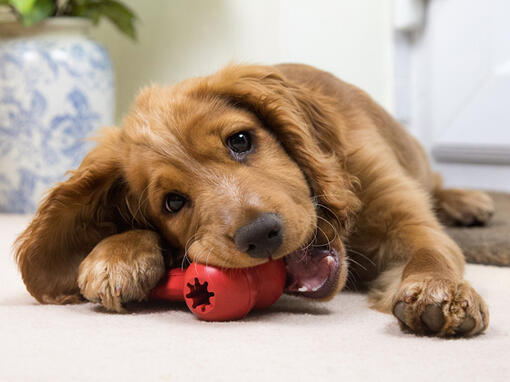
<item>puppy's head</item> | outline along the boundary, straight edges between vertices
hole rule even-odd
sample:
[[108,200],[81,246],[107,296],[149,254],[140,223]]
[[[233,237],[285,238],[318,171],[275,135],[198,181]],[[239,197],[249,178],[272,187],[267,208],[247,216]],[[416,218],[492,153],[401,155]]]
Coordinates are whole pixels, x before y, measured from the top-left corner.
[[235,65],[209,77],[191,80],[169,88],[152,87],[142,91],[124,122],[122,140],[125,151],[121,162],[123,176],[137,204],[129,209],[136,210],[152,222],[170,243],[185,250],[186,255],[193,261],[224,267],[249,267],[274,259],[285,257],[289,274],[288,291],[318,298],[330,297],[343,286],[347,273],[342,238],[357,200],[351,190],[352,180],[342,167],[341,123],[330,100],[290,84],[273,68]]

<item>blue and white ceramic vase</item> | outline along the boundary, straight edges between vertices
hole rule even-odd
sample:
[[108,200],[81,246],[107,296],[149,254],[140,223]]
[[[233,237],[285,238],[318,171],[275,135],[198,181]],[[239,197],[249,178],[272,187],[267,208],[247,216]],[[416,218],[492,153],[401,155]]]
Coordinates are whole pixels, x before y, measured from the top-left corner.
[[67,171],[77,167],[92,144],[85,139],[94,135],[94,131],[101,126],[112,124],[114,115],[114,93],[112,67],[108,53],[103,46],[87,37],[90,21],[78,18],[54,18],[29,29],[17,23],[0,23],[0,212],[22,213],[35,211],[38,203],[49,186],[64,179]]

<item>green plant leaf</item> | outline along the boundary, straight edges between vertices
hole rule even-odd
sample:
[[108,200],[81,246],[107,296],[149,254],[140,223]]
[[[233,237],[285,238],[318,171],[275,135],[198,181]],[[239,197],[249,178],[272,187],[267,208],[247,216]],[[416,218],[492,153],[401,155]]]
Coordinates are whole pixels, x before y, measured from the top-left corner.
[[122,4],[115,1],[108,1],[104,3],[104,12],[105,16],[124,33],[129,37],[136,40],[136,33],[134,25],[135,20],[136,20],[135,16],[131,10]]
[[92,1],[79,1],[75,0],[76,6],[72,13],[76,16],[86,17],[92,20],[96,25],[102,16],[106,17],[122,32],[132,39],[136,39],[135,23],[136,17],[134,13],[127,7],[119,2],[114,0]]
[[95,3],[86,4],[86,2],[82,5],[76,5],[70,12],[72,16],[83,17],[90,19],[94,24],[98,23],[101,16],[101,11],[99,5]]
[[33,8],[36,1],[37,0],[9,0],[9,3],[23,16],[27,14],[32,11]]
[[[71,3],[74,3],[78,5],[78,6],[82,6],[86,4],[87,3],[89,3],[94,2],[94,0],[70,0]],[[102,1],[100,0],[95,0],[96,3],[98,1]]]
[[48,17],[51,16],[54,10],[54,4],[52,0],[10,0],[10,5],[14,7],[19,14],[19,17],[25,26],[29,26],[33,24],[43,20]]
[[[135,22],[137,18],[133,11],[117,0],[68,0],[67,4],[59,9],[59,15],[83,17],[90,19],[96,25],[102,17],[109,19],[118,29],[132,39],[136,39],[136,35]],[[0,0],[0,5],[7,4],[12,8],[18,19],[22,21],[25,26],[29,26],[46,18],[53,16],[56,10],[56,0]]]

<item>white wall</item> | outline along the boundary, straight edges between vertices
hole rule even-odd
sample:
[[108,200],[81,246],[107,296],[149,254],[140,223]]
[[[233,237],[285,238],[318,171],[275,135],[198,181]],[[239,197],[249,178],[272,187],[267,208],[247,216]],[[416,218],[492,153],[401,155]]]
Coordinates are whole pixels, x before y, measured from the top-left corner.
[[427,151],[435,155],[430,155],[434,169],[442,173],[447,186],[510,191],[510,141],[508,103],[510,91],[510,28],[507,18],[510,8],[509,0],[486,0],[482,3],[478,0],[427,1],[425,22],[423,28],[419,28],[412,34],[399,34],[395,42],[396,94],[395,110],[397,118],[421,141]]
[[211,73],[230,61],[239,62],[274,63],[281,62],[304,62],[330,71],[338,76],[363,88],[385,107],[392,109],[391,16],[391,0],[149,0],[125,0],[140,17],[138,42],[134,43],[125,38],[105,22],[93,32],[94,37],[105,44],[111,53],[115,65],[117,82],[117,119],[126,112],[137,90],[141,87],[150,83],[173,84],[187,77]]

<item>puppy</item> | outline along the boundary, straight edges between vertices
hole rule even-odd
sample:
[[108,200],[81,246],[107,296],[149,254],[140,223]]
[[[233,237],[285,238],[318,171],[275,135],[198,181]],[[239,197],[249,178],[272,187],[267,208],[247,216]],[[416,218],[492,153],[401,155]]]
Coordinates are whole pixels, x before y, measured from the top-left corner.
[[40,206],[31,224],[17,240],[16,258],[28,291],[41,303],[60,304],[81,302],[82,296],[113,311],[123,311],[124,302],[145,299],[165,271],[166,250],[174,247],[166,261],[178,264],[187,260],[223,267],[251,267],[273,259],[285,258],[288,274],[287,293],[328,300],[345,286],[349,268],[354,282],[368,289],[372,308],[395,315],[403,329],[419,334],[442,336],[471,336],[486,330],[490,318],[485,302],[463,278],[464,259],[461,250],[445,233],[436,215],[450,223],[467,225],[487,222],[493,211],[492,200],[483,192],[442,189],[440,177],[432,172],[423,149],[397,122],[365,93],[325,72],[306,65],[285,64],[273,66],[230,65],[212,76],[191,79],[170,87],[149,87],[141,92],[121,128],[106,128],[95,147],[66,181],[55,186]]

